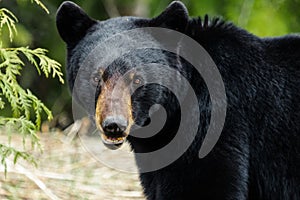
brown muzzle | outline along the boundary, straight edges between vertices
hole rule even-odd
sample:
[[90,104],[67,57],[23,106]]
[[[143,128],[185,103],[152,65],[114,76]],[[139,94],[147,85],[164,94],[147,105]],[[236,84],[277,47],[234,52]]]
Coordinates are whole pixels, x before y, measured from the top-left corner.
[[101,133],[101,137],[103,142],[108,148],[112,149],[116,149],[121,146],[124,142],[129,133],[132,124],[133,124],[131,103],[131,99],[130,90],[125,82],[122,77],[118,76],[113,76],[106,81],[103,85],[100,93],[97,100],[95,116],[97,126]]

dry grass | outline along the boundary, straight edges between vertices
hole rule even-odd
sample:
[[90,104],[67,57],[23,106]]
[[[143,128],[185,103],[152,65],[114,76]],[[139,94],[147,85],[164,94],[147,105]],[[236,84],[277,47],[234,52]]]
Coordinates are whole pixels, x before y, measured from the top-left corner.
[[[33,152],[36,156],[38,164],[37,169],[27,163],[22,161],[15,165],[8,163],[8,173],[6,179],[3,172],[0,178],[0,199],[75,199],[120,200],[139,200],[144,199],[138,178],[138,174],[122,172],[108,167],[99,161],[83,148],[79,139],[74,139],[66,142],[64,133],[44,133],[40,134],[41,139],[41,143],[44,149],[44,153]],[[22,143],[20,136],[14,135],[12,139],[12,145],[19,147]],[[122,156],[112,151],[108,151],[104,153],[107,158],[113,160],[115,156]],[[131,166],[134,162],[133,157],[126,157],[122,162]],[[97,145],[99,141],[92,137],[89,138],[90,145]],[[0,137],[1,142],[7,140],[3,133]],[[69,128],[69,134],[74,134]],[[0,171],[4,168],[0,166]]]

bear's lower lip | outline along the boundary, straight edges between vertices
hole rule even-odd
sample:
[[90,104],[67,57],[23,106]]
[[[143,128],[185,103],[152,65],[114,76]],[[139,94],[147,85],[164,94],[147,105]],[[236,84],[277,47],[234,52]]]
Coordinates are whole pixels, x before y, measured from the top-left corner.
[[120,148],[125,141],[126,139],[127,138],[123,136],[119,137],[110,137],[104,134],[101,134],[101,138],[104,145],[108,148],[114,150]]

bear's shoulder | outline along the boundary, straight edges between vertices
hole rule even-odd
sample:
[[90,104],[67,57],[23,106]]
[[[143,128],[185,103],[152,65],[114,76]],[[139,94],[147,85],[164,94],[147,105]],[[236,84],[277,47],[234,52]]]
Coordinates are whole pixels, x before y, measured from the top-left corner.
[[285,67],[291,70],[296,71],[294,70],[299,71],[300,69],[300,35],[294,34],[289,34],[291,35],[280,36],[282,37],[263,38],[264,43],[265,45],[266,53],[265,53],[267,58],[269,58],[268,60],[275,65]]

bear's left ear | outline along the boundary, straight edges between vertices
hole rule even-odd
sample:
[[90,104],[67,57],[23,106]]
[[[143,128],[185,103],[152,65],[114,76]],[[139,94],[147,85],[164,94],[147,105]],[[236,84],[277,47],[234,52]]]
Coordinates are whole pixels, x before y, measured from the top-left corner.
[[178,1],[173,1],[173,2],[169,4],[169,5],[160,15],[156,17],[151,20],[151,25],[167,28],[174,29],[172,30],[184,31],[187,25],[189,20],[188,11],[184,4],[182,2]]
[[58,31],[62,39],[66,42],[68,46],[73,46],[77,44],[85,35],[90,27],[97,23],[97,21],[90,18],[79,6],[74,3],[69,1],[66,1],[62,3],[57,12],[56,19],[56,23]]

